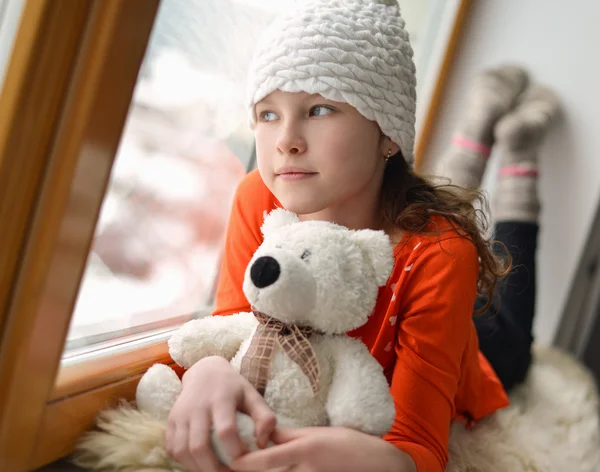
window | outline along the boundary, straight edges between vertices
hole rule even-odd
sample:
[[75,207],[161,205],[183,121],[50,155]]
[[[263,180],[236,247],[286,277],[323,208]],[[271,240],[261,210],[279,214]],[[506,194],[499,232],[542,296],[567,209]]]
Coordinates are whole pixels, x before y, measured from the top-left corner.
[[69,360],[101,343],[106,344],[137,333],[144,335],[152,330],[167,329],[194,316],[203,316],[210,313],[231,199],[238,182],[253,164],[254,145],[245,104],[246,73],[255,40],[274,14],[285,2],[202,0],[185,1],[165,0],[161,4],[138,80],[99,219],[68,335],[65,358]]

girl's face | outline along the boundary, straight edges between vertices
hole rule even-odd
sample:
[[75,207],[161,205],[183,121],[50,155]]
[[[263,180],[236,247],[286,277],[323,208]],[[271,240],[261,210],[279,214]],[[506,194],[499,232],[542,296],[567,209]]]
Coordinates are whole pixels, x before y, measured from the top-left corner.
[[399,148],[387,138],[381,135],[378,125],[362,116],[355,108],[348,104],[327,100],[319,95],[274,91],[255,106],[256,120],[255,131],[258,167],[262,178],[269,189],[286,209],[312,219],[324,219],[348,226],[364,225],[374,218],[378,210],[379,194],[385,166],[384,158],[390,149],[394,155]]

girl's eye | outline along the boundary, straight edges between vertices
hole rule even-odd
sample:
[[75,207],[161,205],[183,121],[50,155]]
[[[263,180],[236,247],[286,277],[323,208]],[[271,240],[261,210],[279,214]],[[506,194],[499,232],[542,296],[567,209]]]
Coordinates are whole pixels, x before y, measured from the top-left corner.
[[306,260],[310,257],[311,253],[309,250],[306,250],[302,253],[301,258],[301,259]]
[[270,111],[260,112],[259,119],[262,121],[267,122],[274,121],[277,117],[277,115],[273,112]]
[[311,116],[325,116],[329,114],[334,111],[331,107],[320,105],[319,106],[315,106],[311,108],[310,113]]

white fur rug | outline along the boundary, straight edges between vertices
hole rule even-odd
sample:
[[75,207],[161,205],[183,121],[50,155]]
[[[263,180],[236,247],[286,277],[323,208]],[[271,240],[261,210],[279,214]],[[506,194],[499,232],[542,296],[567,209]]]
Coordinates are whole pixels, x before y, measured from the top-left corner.
[[[593,378],[576,360],[554,348],[535,347],[535,360],[526,383],[511,394],[512,405],[494,414],[469,431],[459,424],[452,425],[450,441],[450,462],[445,472],[600,472],[600,451],[599,398]],[[161,445],[164,434],[164,425],[128,406],[105,412],[101,415],[100,429],[111,434],[92,433],[82,444],[78,463],[87,470],[96,469],[124,472],[171,472],[184,470],[169,459]]]
[[554,348],[536,346],[534,353],[535,358],[526,383],[513,391],[511,395],[511,405],[481,422],[469,432],[459,424],[453,424],[450,441],[450,459],[446,472],[542,472],[600,472],[600,450],[599,403],[598,393],[592,376],[580,363],[570,356]]

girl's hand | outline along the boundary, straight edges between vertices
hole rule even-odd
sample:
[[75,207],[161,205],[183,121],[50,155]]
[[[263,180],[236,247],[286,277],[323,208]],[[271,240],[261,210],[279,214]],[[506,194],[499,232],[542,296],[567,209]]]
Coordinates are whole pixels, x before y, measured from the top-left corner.
[[318,428],[276,429],[271,439],[278,445],[262,450],[249,453],[232,462],[231,467],[234,471],[255,472],[269,470],[301,472],[343,472],[378,472],[417,472],[416,465],[410,456],[380,438],[349,429],[338,427],[316,427]]
[[212,449],[210,440],[212,427],[230,458],[236,458],[247,451],[237,431],[236,411],[240,411],[247,414],[253,419],[255,426],[255,434],[259,447],[265,447],[275,427],[276,418],[263,399],[247,380],[234,370],[226,359],[216,356],[202,359],[191,367],[184,375],[182,391],[169,415],[166,439],[168,453],[191,472],[216,472],[229,469],[221,467]]

